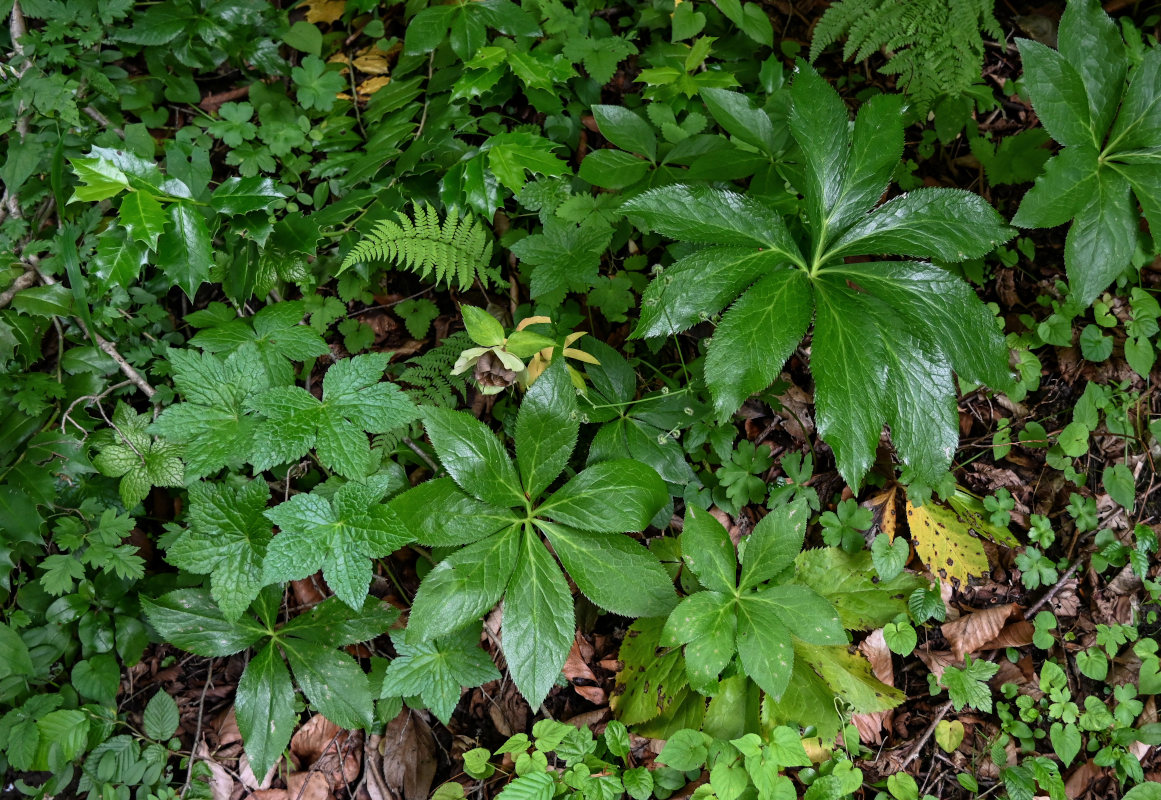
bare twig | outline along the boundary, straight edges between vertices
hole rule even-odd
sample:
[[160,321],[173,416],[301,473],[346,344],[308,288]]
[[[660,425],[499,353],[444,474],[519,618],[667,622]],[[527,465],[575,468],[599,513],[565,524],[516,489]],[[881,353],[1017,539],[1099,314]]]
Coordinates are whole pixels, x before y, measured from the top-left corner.
[[197,720],[194,739],[192,745],[185,783],[181,795],[185,796],[192,784],[193,774],[193,769],[198,757],[195,755],[202,732],[205,698],[209,687],[212,682],[214,659],[210,659],[205,680],[199,702]]
[[1055,596],[1066,582],[1075,574],[1081,564],[1081,559],[1078,559],[1061,577],[1054,586],[1024,613],[1025,620],[1033,617],[1040,608],[1041,608]]
[[430,457],[408,437],[404,437],[402,441],[418,456],[422,459],[427,466],[432,470],[433,475],[438,475],[440,471],[438,466]]
[[98,394],[86,395],[81,396],[72,401],[66,410],[62,418],[61,425],[61,433],[65,432],[66,422],[71,422],[80,429],[83,433],[87,433],[83,427],[71,419],[71,414],[75,406],[83,401],[88,401],[90,402],[99,401],[116,390],[123,388],[131,384],[131,381],[127,380],[113,385]]
[[124,130],[114,125],[111,121],[95,108],[90,105],[83,109],[84,113],[99,124],[108,129],[113,131],[116,135],[123,139],[125,138]]
[[36,270],[30,268],[24,273],[17,277],[15,281],[5,290],[0,295],[0,309],[9,305],[17,293],[24,289],[32,286],[37,281],[37,274]]
[[898,771],[903,771],[912,761],[916,759],[921,751],[933,734],[938,724],[946,715],[950,711],[953,703],[950,700],[940,707],[931,723],[919,740],[914,746],[911,751],[899,766]]

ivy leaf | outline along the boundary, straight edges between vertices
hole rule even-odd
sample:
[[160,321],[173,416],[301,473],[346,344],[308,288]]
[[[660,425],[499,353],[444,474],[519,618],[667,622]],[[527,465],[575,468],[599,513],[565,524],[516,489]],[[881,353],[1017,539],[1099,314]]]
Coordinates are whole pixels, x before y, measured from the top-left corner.
[[391,636],[398,656],[388,667],[382,687],[381,697],[419,697],[441,722],[447,724],[460,698],[462,687],[472,688],[502,677],[488,656],[479,646],[480,625],[466,627],[447,637],[426,642],[415,640],[405,631]]
[[229,465],[238,466],[250,457],[258,419],[246,413],[247,400],[267,388],[267,375],[254,349],[239,349],[224,360],[212,354],[187,350],[169,349],[168,354],[175,387],[187,402],[173,404],[164,410],[149,430],[180,446],[186,465],[186,479],[201,478]]
[[329,501],[315,494],[300,494],[264,513],[281,531],[269,544],[264,562],[263,581],[269,583],[301,579],[321,570],[327,583],[339,598],[353,609],[362,608],[372,576],[370,559],[387,556],[412,539],[403,524],[389,507],[378,502],[386,488],[386,481],[374,478],[362,482],[347,482]]
[[271,386],[287,385],[295,378],[291,361],[302,361],[329,353],[329,348],[321,336],[310,327],[300,324],[305,314],[304,301],[285,301],[266,306],[249,319],[234,319],[201,331],[190,339],[190,343],[210,353],[228,354],[242,348],[255,350],[265,369]]
[[408,423],[419,415],[413,403],[396,385],[380,381],[390,356],[384,352],[358,356],[336,362],[323,378],[323,397],[321,401],[300,387],[275,387],[249,400],[247,406],[266,418],[255,434],[253,464],[259,471],[300,458],[313,448],[321,464],[346,477],[355,478],[366,476],[373,466],[370,445],[364,432],[383,433]]
[[265,584],[262,578],[263,562],[272,533],[271,524],[263,515],[270,497],[269,488],[264,480],[251,480],[238,489],[215,483],[196,483],[190,487],[190,528],[181,534],[167,549],[167,560],[176,567],[197,574],[211,574],[211,594],[228,621],[236,621],[246,610]]
[[93,465],[103,474],[110,477],[120,477],[119,493],[126,510],[131,509],[144,500],[153,486],[178,487],[183,484],[184,471],[177,446],[158,440],[148,434],[149,417],[135,412],[124,403],[118,402],[113,417],[114,430],[109,432],[112,443],[105,445],[93,459]]

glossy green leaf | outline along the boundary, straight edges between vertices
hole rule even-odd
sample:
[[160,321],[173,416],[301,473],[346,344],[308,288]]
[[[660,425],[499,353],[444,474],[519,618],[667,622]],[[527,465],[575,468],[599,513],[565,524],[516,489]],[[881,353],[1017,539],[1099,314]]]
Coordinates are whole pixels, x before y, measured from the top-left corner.
[[157,242],[157,265],[172,283],[180,287],[189,299],[193,299],[200,285],[208,279],[213,260],[210,232],[205,219],[197,208],[186,202],[174,202],[167,207],[168,226]]
[[1086,89],[1093,132],[1101,138],[1112,123],[1121,99],[1128,65],[1125,49],[1117,24],[1106,14],[1098,0],[1070,0],[1062,16],[1058,30],[1059,53],[1076,71]]
[[370,728],[373,723],[373,699],[367,676],[352,657],[331,647],[301,640],[284,640],[282,645],[298,686],[313,707],[338,726],[349,729]]
[[737,585],[737,562],[733,545],[723,525],[708,512],[694,505],[689,505],[685,520],[685,525],[680,538],[683,560],[707,590],[724,593],[732,593]]
[[841,193],[829,215],[827,230],[839,235],[859,219],[866,211],[876,205],[886,190],[903,152],[903,117],[901,96],[883,94],[873,97],[861,106],[857,114],[851,140],[850,158],[843,179]]
[[1128,265],[1136,244],[1138,221],[1138,214],[1132,203],[1128,182],[1124,176],[1110,170],[1101,170],[1095,187],[1096,191],[1087,204],[1078,214],[1066,238],[1065,263],[1071,289],[1079,302],[1085,306],[1090,305]]
[[513,464],[504,446],[494,433],[468,413],[428,407],[423,413],[424,423],[429,437],[445,469],[464,491],[490,504],[503,508],[524,505],[525,496]]
[[1099,164],[1097,151],[1089,145],[1064,148],[1055,158],[1047,162],[1044,172],[1036,178],[1035,184],[1023,197],[1012,224],[1024,228],[1053,227],[1071,220],[1081,210],[1090,196],[1095,191]]
[[713,87],[708,87],[701,90],[699,95],[718,124],[735,138],[756,148],[768,156],[775,157],[784,147],[784,136],[779,136],[768,114],[761,109],[755,108],[752,101],[746,94]]
[[1089,101],[1083,79],[1063,55],[1041,43],[1025,39],[1016,39],[1024,69],[1024,82],[1032,99],[1033,106],[1044,127],[1055,140],[1065,145],[1081,145],[1100,146],[1103,131],[1095,131],[1089,109]]
[[651,125],[631,110],[622,106],[597,104],[592,107],[593,116],[601,134],[612,143],[623,150],[644,155],[651,161],[656,161],[657,153],[657,138]]
[[276,189],[274,183],[270,178],[254,177],[243,178],[231,177],[221,183],[211,195],[210,203],[214,210],[222,214],[237,215],[247,214],[259,210],[271,210],[274,202],[283,199],[283,195]]
[[518,561],[505,595],[503,629],[503,648],[513,682],[532,707],[538,709],[559,675],[573,642],[575,627],[572,597],[561,571],[537,536],[527,529],[521,537]]
[[644,530],[657,512],[668,501],[668,493],[664,483],[652,468],[637,462],[626,460],[614,460],[595,464],[580,472],[554,493],[537,509],[536,514],[587,531],[614,533]]
[[281,756],[288,745],[297,720],[294,710],[294,691],[289,672],[274,644],[270,643],[258,651],[250,660],[238,683],[235,699],[237,722],[246,753],[256,774],[265,774]]
[[198,589],[179,589],[153,600],[142,598],[141,605],[149,622],[167,642],[204,657],[215,657],[231,655],[247,648],[264,635],[265,631],[246,617],[232,623],[226,620],[207,591]]
[[705,377],[720,418],[727,418],[752,394],[766,388],[776,378],[785,362],[801,341],[810,323],[813,307],[809,278],[803,270],[791,268],[778,270],[760,280],[743,294],[725,314],[709,344],[705,365]]
[[562,473],[575,446],[580,425],[575,392],[562,358],[557,358],[527,391],[517,416],[515,437],[517,461],[526,494],[532,498],[538,497]]
[[776,605],[763,599],[761,595],[750,595],[741,599],[738,604],[737,643],[738,655],[745,673],[766,693],[776,698],[781,697],[790,681],[794,660],[794,650],[790,634]]
[[809,508],[803,499],[777,506],[761,519],[745,542],[745,548],[738,587],[742,589],[750,589],[776,576],[792,564],[802,548],[809,519]]
[[796,638],[814,645],[846,645],[847,635],[836,611],[831,603],[809,588],[793,584],[771,586],[743,599],[746,606],[759,603],[772,610]]
[[466,544],[477,541],[519,521],[518,517],[509,509],[499,509],[463,493],[451,478],[437,478],[423,482],[393,499],[389,505],[417,542],[426,546],[449,546]]
[[156,250],[158,238],[164,231],[166,223],[166,214],[160,202],[151,193],[138,190],[127,193],[119,206],[119,218],[132,240],[146,244]]
[[816,241],[826,241],[831,238],[826,221],[842,196],[843,176],[849,157],[849,119],[847,110],[837,92],[811,67],[800,60],[795,69],[795,76],[790,89],[792,103],[789,124],[792,134],[802,151],[804,158],[803,170],[806,183],[803,188],[807,201],[807,213],[813,228],[812,235]]
[[1129,85],[1125,92],[1122,104],[1109,138],[1107,147],[1110,153],[1122,154],[1131,152],[1157,154],[1161,140],[1161,103],[1157,102],[1161,94],[1161,48],[1153,47],[1146,51],[1141,63],[1133,72]]

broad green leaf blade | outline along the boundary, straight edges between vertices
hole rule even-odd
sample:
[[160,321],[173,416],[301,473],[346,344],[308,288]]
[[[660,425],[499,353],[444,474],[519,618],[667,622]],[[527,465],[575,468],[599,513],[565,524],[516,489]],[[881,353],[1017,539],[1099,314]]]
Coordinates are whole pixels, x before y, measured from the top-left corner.
[[168,208],[169,225],[158,240],[157,253],[157,265],[172,283],[180,287],[191,301],[202,283],[208,279],[213,260],[210,233],[204,217],[195,207],[185,202],[174,202]]
[[665,505],[669,496],[664,483],[652,468],[638,462],[626,460],[612,460],[592,465],[579,473],[553,494],[536,511],[536,515],[588,531],[612,533],[644,530],[657,512]]
[[215,657],[231,655],[252,645],[266,633],[247,617],[232,623],[225,619],[207,591],[198,589],[179,589],[153,600],[143,597],[140,602],[149,622],[167,642],[203,657]]
[[773,611],[790,632],[797,638],[808,643],[818,645],[846,645],[848,641],[846,632],[833,605],[810,588],[794,584],[769,586],[757,593],[743,597],[743,607],[748,608],[753,604],[762,604]]
[[959,417],[956,401],[956,388],[948,358],[934,343],[920,340],[912,328],[902,321],[895,310],[883,303],[872,304],[882,336],[887,378],[885,409],[893,443],[901,459],[914,470],[918,479],[928,486],[937,486],[950,465],[959,443]]
[[1109,139],[1108,153],[1119,155],[1129,152],[1138,152],[1156,154],[1161,150],[1161,48],[1153,47],[1147,51],[1140,65],[1134,70],[1121,107]]
[[661,616],[670,613],[677,601],[673,583],[656,556],[641,544],[622,534],[602,534],[577,531],[565,526],[537,520],[537,526],[547,537],[566,571],[583,593],[599,607],[623,616],[634,617]]
[[300,387],[292,386],[278,386],[256,396],[248,402],[247,408],[255,411],[267,418],[256,430],[251,462],[256,469],[261,471],[282,463],[288,463],[305,455],[315,445],[319,423],[323,415],[321,403],[312,395]]
[[1138,214],[1132,203],[1128,181],[1124,176],[1111,170],[1103,170],[1099,173],[1096,189],[1088,204],[1078,215],[1066,238],[1065,263],[1071,290],[1083,306],[1089,306],[1129,264],[1137,241]]
[[784,264],[785,260],[771,252],[735,247],[709,247],[693,253],[677,261],[651,282],[642,296],[640,318],[632,337],[641,338],[670,335],[685,330],[719,312],[749,284],[763,274]]
[[718,124],[735,138],[756,148],[771,158],[777,157],[784,148],[785,136],[778,136],[768,114],[763,109],[755,108],[751,99],[746,94],[713,87],[700,89],[699,95]]
[[722,524],[707,511],[691,504],[687,508],[684,527],[680,540],[683,560],[707,590],[728,594],[733,593],[737,584],[737,562],[733,544]]
[[1059,23],[1058,45],[1060,53],[1076,71],[1086,89],[1093,129],[1096,136],[1102,138],[1111,125],[1122,95],[1128,64],[1124,45],[1117,26],[1096,0],[1070,0]]
[[530,530],[526,530],[521,538],[518,560],[505,596],[502,635],[503,650],[513,682],[532,708],[538,708],[559,676],[572,644],[575,632],[575,622],[572,597],[562,573],[539,538]]
[[700,185],[684,185],[680,184],[650,190],[627,201],[621,208],[625,213],[642,219],[649,229],[677,240],[718,245],[752,246],[775,252],[786,260],[801,264],[803,260],[779,212],[753,197]]
[[220,484],[199,482],[190,487],[190,529],[182,533],[167,550],[167,560],[176,567],[198,574],[211,574],[211,593],[227,620],[236,621],[246,610],[265,584],[262,578],[262,564],[273,530],[264,513],[270,494],[265,480],[253,480],[236,489]]
[[367,676],[352,657],[331,647],[297,639],[282,640],[282,645],[298,686],[314,708],[339,727],[350,729],[360,728],[369,729],[373,724],[373,708],[374,698],[370,690]]
[[704,590],[685,598],[669,616],[661,640],[663,646],[685,643],[686,672],[692,688],[702,694],[710,694],[716,690],[718,677],[734,656],[738,625],[733,596]]
[[172,697],[163,690],[159,690],[148,702],[143,712],[142,723],[143,731],[147,737],[156,741],[166,741],[176,733],[180,723],[180,715],[176,702]]
[[875,678],[870,665],[860,654],[850,654],[845,646],[815,646],[800,642],[795,645],[796,656],[810,664],[814,673],[823,681],[833,694],[838,694],[851,704],[857,713],[871,713],[895,707],[903,701],[905,695],[897,689],[886,685]]
[[576,444],[580,424],[577,410],[576,393],[562,358],[557,358],[528,390],[518,412],[515,436],[517,460],[527,496],[536,499],[562,472]]
[[795,77],[790,89],[792,102],[789,124],[792,135],[802,151],[806,184],[802,189],[807,203],[807,213],[812,226],[811,236],[815,241],[824,243],[833,237],[825,225],[828,216],[839,200],[850,151],[849,117],[847,109],[835,89],[812,68],[800,60],[795,69]]
[[849,485],[857,487],[873,461],[885,418],[886,382],[882,336],[875,326],[868,302],[849,289],[841,278],[824,275],[815,281],[816,313],[811,359],[811,366],[816,385],[815,401],[818,432],[834,451],[840,474]]
[[497,795],[497,800],[548,800],[552,800],[555,786],[553,779],[547,772],[530,772],[514,779]]
[[488,656],[479,646],[480,626],[474,624],[450,636],[428,642],[414,641],[405,631],[392,636],[398,655],[388,667],[382,687],[381,697],[420,697],[442,723],[447,724],[461,696],[462,687],[474,687],[502,677]]
[[1116,164],[1115,169],[1126,177],[1148,223],[1151,234],[1156,237],[1161,231],[1161,161],[1150,165],[1130,164]]
[[813,305],[809,278],[803,270],[792,268],[777,270],[750,287],[725,314],[709,343],[705,365],[705,378],[712,395],[719,418],[726,418],[740,407],[747,397],[769,386],[804,336],[811,320]]
[[436,478],[422,483],[391,500],[389,505],[418,542],[426,546],[450,546],[466,544],[482,539],[518,521],[516,515],[509,509],[499,509],[463,493],[451,478]]
[[652,126],[634,112],[621,105],[592,105],[593,116],[601,134],[610,142],[621,149],[646,156],[650,161],[655,162],[657,154],[657,138]]
[[1036,178],[1035,185],[1023,196],[1018,210],[1012,221],[1013,225],[1024,228],[1045,228],[1060,225],[1072,219],[1084,206],[1089,197],[1094,193],[1099,166],[1097,150],[1088,145],[1065,148],[1054,158],[1047,162],[1044,172]]
[[156,250],[158,238],[164,231],[166,222],[166,213],[160,202],[151,193],[137,190],[128,192],[121,202],[119,209],[119,219],[126,228],[133,241],[146,244]]
[[758,599],[758,595],[748,595],[738,601],[737,624],[737,648],[741,664],[747,676],[754,680],[763,691],[776,698],[781,697],[788,685],[792,674],[795,657],[790,633],[782,621],[775,605]]
[[804,499],[777,506],[759,522],[746,541],[739,584],[740,589],[750,589],[776,576],[792,564],[802,549],[809,517],[809,508]]
[[795,560],[795,578],[829,600],[838,612],[841,624],[849,630],[868,630],[883,626],[897,615],[906,611],[906,598],[918,585],[927,585],[915,574],[903,573],[888,581],[876,580],[872,554],[864,550],[852,555],[838,548],[821,548],[803,551]]
[[1011,379],[1008,364],[1008,348],[993,316],[969,284],[945,270],[917,262],[873,262],[844,265],[827,271],[829,275],[852,282],[892,307],[924,341],[933,343],[949,357],[954,370],[963,380],[985,384],[1001,392],[1009,387]]
[[850,255],[901,255],[957,262],[986,255],[998,245],[1012,238],[1015,231],[1008,227],[992,206],[980,196],[963,190],[947,188],[924,188],[893,198],[850,227],[834,244],[826,256],[827,261]]
[[517,561],[523,527],[515,525],[506,530],[468,546],[441,561],[425,576],[416,593],[409,618],[408,629],[420,639],[429,639],[447,635],[478,618],[493,607],[504,593]]
[[1090,112],[1088,95],[1082,78],[1064,56],[1041,43],[1018,38],[1016,42],[1020,52],[1024,70],[1024,83],[1031,97],[1033,106],[1042,124],[1055,141],[1067,146],[1087,144],[1099,148],[1104,131],[1094,131]]
[[105,230],[98,235],[95,256],[89,274],[97,280],[97,284],[103,292],[116,285],[127,288],[135,283],[147,259],[148,250],[145,245],[129,237],[124,229],[113,227]]
[[221,183],[211,195],[210,204],[219,213],[231,215],[241,215],[264,209],[270,209],[274,201],[283,199],[282,194],[278,192],[272,179],[263,177],[230,177]]
[[298,615],[280,629],[280,635],[304,639],[332,647],[340,647],[371,640],[385,632],[400,616],[399,611],[374,597],[367,597],[360,609],[352,609],[337,598],[333,597],[325,600],[307,612]]
[[886,190],[903,153],[903,120],[901,95],[880,94],[873,97],[861,106],[856,117],[851,144],[849,160],[843,179],[841,193],[829,215],[827,230],[837,236],[867,211],[876,205]]
[[424,409],[423,416],[427,433],[445,469],[464,491],[492,505],[504,508],[524,505],[525,496],[514,467],[502,443],[490,429],[467,413],[432,407]]
[[249,662],[238,683],[235,702],[237,722],[247,756],[255,773],[265,775],[288,746],[296,721],[294,710],[294,690],[287,667],[277,652],[274,644],[270,643],[257,652]]

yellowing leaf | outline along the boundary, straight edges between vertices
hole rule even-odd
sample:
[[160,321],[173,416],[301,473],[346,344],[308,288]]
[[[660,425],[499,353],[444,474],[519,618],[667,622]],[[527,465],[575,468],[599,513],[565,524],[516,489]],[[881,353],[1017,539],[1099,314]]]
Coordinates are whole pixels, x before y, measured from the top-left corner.
[[866,505],[873,509],[881,508],[879,523],[879,529],[888,536],[888,540],[892,542],[897,531],[897,518],[896,503],[898,484],[892,484],[890,487],[877,494],[868,501]]
[[965,730],[963,723],[958,720],[951,721],[941,720],[936,727],[934,735],[937,745],[947,753],[953,753],[964,740]]
[[981,541],[972,534],[970,526],[950,510],[931,502],[921,507],[914,507],[909,500],[905,504],[911,534],[917,555],[933,573],[959,581],[961,586],[966,585],[969,576],[985,574],[990,566]]
[[352,63],[361,72],[371,75],[385,75],[389,73],[390,69],[388,61],[385,55],[381,50],[376,52],[370,52],[357,56]]
[[366,97],[371,95],[378,91],[390,83],[390,77],[386,76],[377,76],[368,79],[360,83],[357,88],[357,92],[360,97]]
[[308,23],[333,23],[341,17],[345,9],[345,0],[307,0],[300,6],[306,10],[305,18]]

